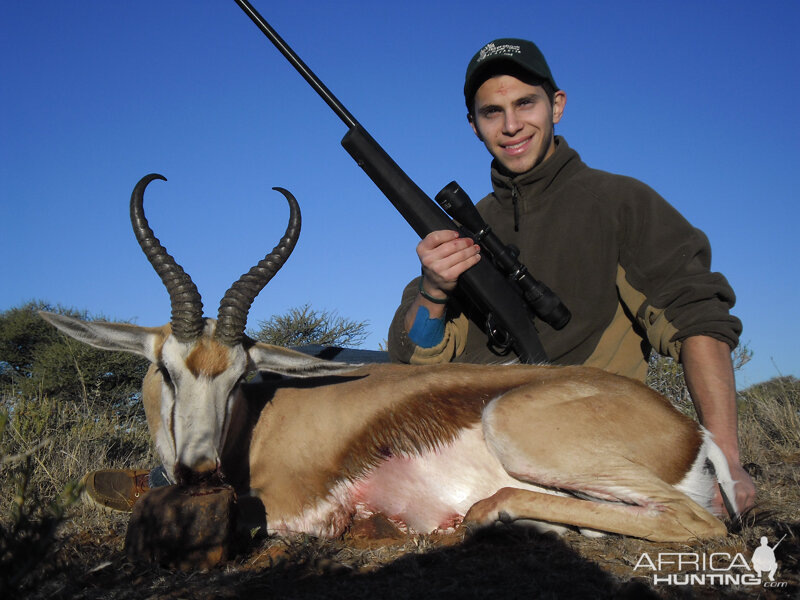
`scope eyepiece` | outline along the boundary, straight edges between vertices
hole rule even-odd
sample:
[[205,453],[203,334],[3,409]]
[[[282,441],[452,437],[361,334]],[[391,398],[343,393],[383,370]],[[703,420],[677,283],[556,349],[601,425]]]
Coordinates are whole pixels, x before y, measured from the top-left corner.
[[480,215],[469,197],[454,180],[448,184],[436,195],[435,199],[442,209],[467,229],[476,234],[487,227],[486,223]]
[[450,216],[469,232],[487,253],[493,262],[504,275],[516,283],[528,305],[534,314],[557,330],[563,328],[571,318],[571,313],[554,292],[541,282],[536,280],[518,259],[520,251],[514,246],[504,244],[484,221],[469,197],[454,180],[448,184],[435,196],[435,200]]

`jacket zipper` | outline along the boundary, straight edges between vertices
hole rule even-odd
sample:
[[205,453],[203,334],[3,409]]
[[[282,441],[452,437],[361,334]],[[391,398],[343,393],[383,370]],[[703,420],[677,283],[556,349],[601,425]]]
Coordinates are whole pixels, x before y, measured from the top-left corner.
[[514,216],[514,231],[517,232],[519,231],[519,192],[516,183],[512,183],[512,200]]

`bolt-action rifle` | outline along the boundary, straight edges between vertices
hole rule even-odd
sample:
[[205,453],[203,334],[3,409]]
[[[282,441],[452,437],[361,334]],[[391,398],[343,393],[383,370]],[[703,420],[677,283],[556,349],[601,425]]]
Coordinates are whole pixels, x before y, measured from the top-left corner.
[[493,261],[480,261],[459,277],[459,288],[487,319],[487,332],[496,344],[513,348],[522,362],[538,363],[548,361],[531,316],[531,311],[557,329],[564,327],[571,315],[553,292],[532,277],[516,257],[515,248],[501,244],[480,217],[466,194],[453,182],[437,195],[437,199],[460,224],[460,228],[420,189],[358,122],[247,0],[234,0],[345,124],[349,128],[342,140],[342,145],[390,201],[421,238],[436,230],[456,230],[475,238]]

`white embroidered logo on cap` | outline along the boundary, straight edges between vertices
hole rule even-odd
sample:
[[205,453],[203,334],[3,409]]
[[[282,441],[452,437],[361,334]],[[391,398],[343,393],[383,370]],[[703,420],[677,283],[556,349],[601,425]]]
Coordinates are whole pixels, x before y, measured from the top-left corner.
[[521,54],[521,48],[517,45],[505,44],[497,46],[493,42],[486,45],[480,52],[477,62],[481,62],[487,58],[500,55],[507,56],[512,56],[516,54]]

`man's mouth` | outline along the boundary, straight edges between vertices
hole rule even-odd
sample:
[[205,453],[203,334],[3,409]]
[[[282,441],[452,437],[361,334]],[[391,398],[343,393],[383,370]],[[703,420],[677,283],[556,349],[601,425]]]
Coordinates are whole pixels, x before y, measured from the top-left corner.
[[531,139],[531,137],[527,137],[527,138],[511,144],[502,144],[501,147],[508,153],[514,154],[524,149]]

